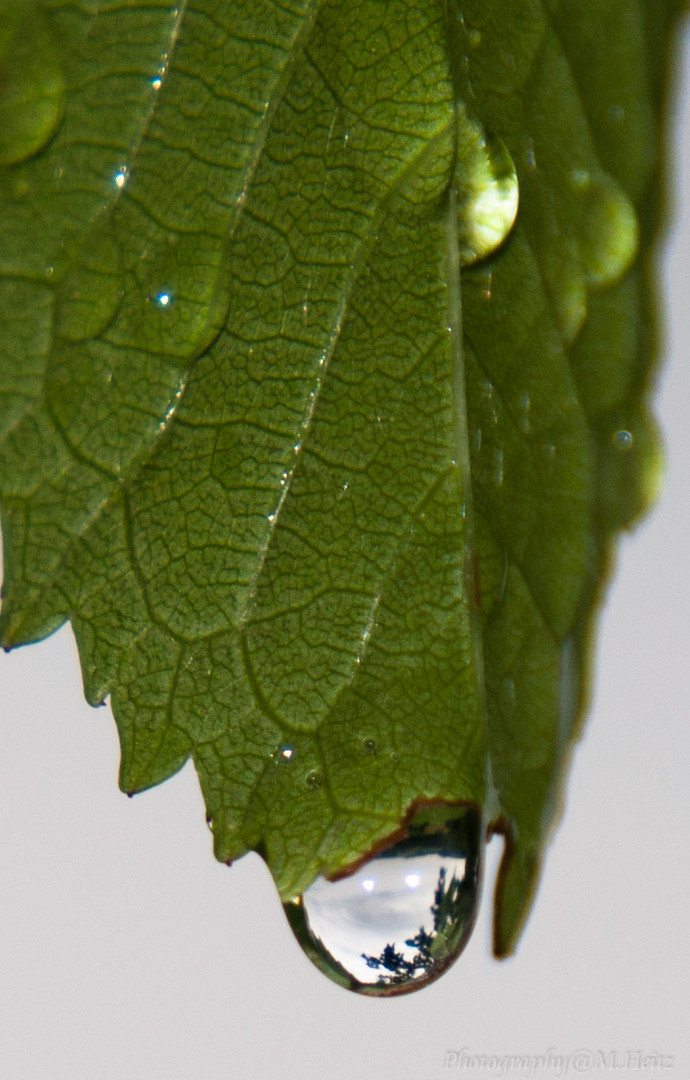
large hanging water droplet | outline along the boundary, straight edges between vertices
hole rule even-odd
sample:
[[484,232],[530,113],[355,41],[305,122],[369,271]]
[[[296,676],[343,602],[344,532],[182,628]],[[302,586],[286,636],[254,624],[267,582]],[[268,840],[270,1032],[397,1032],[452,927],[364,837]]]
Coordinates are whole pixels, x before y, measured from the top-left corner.
[[486,132],[462,112],[459,117],[458,154],[455,176],[457,192],[460,256],[461,264],[468,265],[487,257],[502,244],[512,229],[516,219],[519,201],[519,188],[517,174],[513,160],[505,144],[496,136]]
[[451,807],[421,809],[410,824],[408,835],[361,866],[356,872],[333,883],[319,877],[302,895],[284,905],[289,922],[304,951],[319,969],[344,988],[368,995],[392,995],[419,989],[440,975],[458,957],[470,935],[478,906],[483,844],[481,814],[473,807]]
[[3,24],[0,28],[0,165],[11,165],[27,160],[40,151],[54,133],[62,116],[65,89],[60,58],[44,16],[34,3],[20,4],[13,2],[2,16]]

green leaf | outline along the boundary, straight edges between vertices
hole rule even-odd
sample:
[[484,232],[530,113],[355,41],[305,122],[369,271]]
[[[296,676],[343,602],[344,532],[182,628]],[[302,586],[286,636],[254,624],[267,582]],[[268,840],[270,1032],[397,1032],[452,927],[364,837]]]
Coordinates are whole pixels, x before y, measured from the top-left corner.
[[450,2],[301,0],[293,5],[200,0],[181,6],[2,0],[0,48],[0,116],[13,116],[0,171],[0,486],[6,567],[0,631],[6,647],[37,640],[70,618],[77,638],[88,700],[111,699],[122,745],[121,787],[130,793],[157,784],[193,758],[203,790],[219,859],[233,860],[252,847],[264,853],[284,898],[303,890],[318,873],[337,873],[395,832],[419,801],[475,802],[509,839],[497,895],[496,950],[510,950],[525,917],[557,806],[566,757],[582,713],[587,643],[613,534],[642,511],[653,492],[657,450],[644,399],[654,345],[646,263],[658,209],[658,131],[669,30],[679,4],[619,0]]

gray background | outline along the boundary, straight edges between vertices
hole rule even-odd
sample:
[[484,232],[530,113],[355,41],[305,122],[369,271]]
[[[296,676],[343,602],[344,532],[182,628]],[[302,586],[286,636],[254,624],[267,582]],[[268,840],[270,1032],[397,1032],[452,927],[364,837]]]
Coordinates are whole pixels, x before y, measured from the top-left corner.
[[[384,1080],[442,1077],[445,1050],[500,1055],[576,1051],[658,1052],[675,1057],[672,1068],[632,1070],[633,1076],[690,1076],[690,1035],[685,1017],[690,994],[687,900],[690,883],[687,784],[690,773],[688,617],[690,597],[688,565],[690,447],[687,416],[689,393],[690,169],[688,47],[680,116],[677,121],[674,227],[663,258],[670,363],[659,384],[658,411],[666,437],[668,468],[662,500],[652,517],[621,545],[618,573],[601,625],[594,706],[570,776],[565,817],[551,848],[539,897],[515,958],[499,964],[489,954],[490,897],[500,841],[490,845],[486,901],[473,940],[454,970],[420,993],[398,1000],[362,1000],[328,983],[303,957],[284,919],[270,879],[259,859],[250,855],[230,870],[214,862],[198,785],[191,765],[161,787],[128,801],[117,789],[118,745],[108,709],[90,710],[83,701],[77,660],[69,628],[41,645],[0,657],[0,1075],[8,1080],[220,1080],[227,1077],[369,1077]],[[580,1074],[614,1075],[579,1059]],[[464,1070],[462,1075],[497,1076],[500,1070]],[[559,1075],[547,1067],[534,1076]]]

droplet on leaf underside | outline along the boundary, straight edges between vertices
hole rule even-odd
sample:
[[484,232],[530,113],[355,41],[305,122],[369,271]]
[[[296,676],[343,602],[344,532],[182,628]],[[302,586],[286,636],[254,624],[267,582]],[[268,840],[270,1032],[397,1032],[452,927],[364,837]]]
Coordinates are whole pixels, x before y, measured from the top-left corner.
[[79,256],[59,287],[55,326],[57,334],[61,339],[76,342],[98,336],[109,324],[116,315],[124,294],[124,284],[121,272],[121,253],[113,233],[107,224],[90,232],[80,250]]
[[631,448],[634,440],[633,435],[631,432],[625,429],[619,429],[614,433],[613,440],[616,447],[623,450],[627,450]]
[[325,975],[349,990],[373,996],[401,994],[421,988],[442,974],[457,958],[469,939],[479,902],[483,846],[483,820],[475,807],[424,808],[414,817],[407,836],[359,867],[356,872],[334,882],[319,878],[302,894],[284,905],[290,925],[305,953]]
[[279,744],[279,745],[272,755],[273,760],[278,762],[285,763],[292,761],[296,754],[296,748],[293,743],[284,742]]
[[305,785],[312,790],[317,790],[322,787],[324,781],[323,774],[317,770],[312,770],[305,776]]
[[60,57],[44,17],[35,5],[27,4],[23,10],[18,6],[8,14],[3,14],[3,19],[16,20],[13,30],[3,36],[3,49],[0,58],[0,165],[11,165],[30,159],[43,148],[57,129],[63,112],[65,89]]
[[459,127],[459,154],[456,172],[460,257],[462,265],[469,265],[487,257],[502,244],[512,229],[517,216],[519,201],[519,185],[514,162],[506,146],[497,136],[485,132],[461,112]]
[[639,225],[634,207],[621,187],[610,177],[605,174],[587,176],[587,182],[580,187],[583,201],[582,229],[579,243],[587,284],[592,287],[601,287],[613,284],[628,270],[637,253],[639,238]]

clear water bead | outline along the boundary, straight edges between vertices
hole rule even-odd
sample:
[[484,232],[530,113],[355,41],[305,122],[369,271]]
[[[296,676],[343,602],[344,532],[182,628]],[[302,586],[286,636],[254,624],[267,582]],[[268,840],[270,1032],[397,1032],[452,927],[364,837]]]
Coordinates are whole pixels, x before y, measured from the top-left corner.
[[608,286],[617,282],[629,268],[637,253],[639,240],[639,226],[635,208],[623,189],[608,175],[602,173],[590,178],[582,188],[583,212],[582,228],[579,243],[587,284],[595,288]]
[[284,762],[289,762],[293,760],[296,754],[296,749],[294,745],[288,742],[284,742],[280,744],[272,755],[273,761]]
[[458,229],[461,264],[468,265],[480,261],[494,252],[506,239],[515,224],[519,205],[519,184],[514,162],[505,144],[496,136],[484,130],[461,111],[459,115],[459,147],[455,178],[458,203]]
[[305,952],[321,971],[346,989],[369,995],[393,995],[419,989],[443,973],[457,958],[471,934],[479,901],[483,844],[482,817],[474,807],[423,808],[411,822],[407,836],[362,865],[352,874],[333,882],[318,878],[302,895],[284,905],[290,925]]
[[626,450],[631,448],[634,440],[631,432],[624,429],[619,429],[614,433],[613,440],[617,448]]

